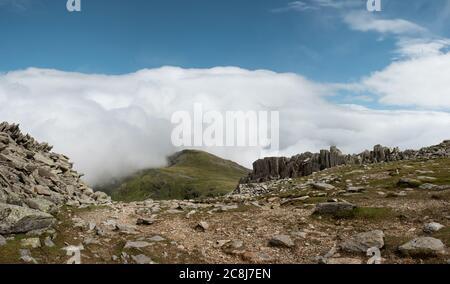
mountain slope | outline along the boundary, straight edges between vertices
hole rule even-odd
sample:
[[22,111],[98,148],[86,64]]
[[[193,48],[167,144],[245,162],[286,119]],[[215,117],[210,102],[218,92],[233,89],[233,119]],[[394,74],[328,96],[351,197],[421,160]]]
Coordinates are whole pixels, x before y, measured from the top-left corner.
[[169,157],[169,166],[165,168],[143,170],[119,182],[112,186],[101,188],[104,191],[110,192],[114,200],[132,201],[144,200],[149,198],[156,199],[186,199],[202,197],[211,197],[225,194],[233,191],[240,179],[248,174],[249,170],[231,161],[225,160],[211,154],[205,152],[192,150],[185,150]]

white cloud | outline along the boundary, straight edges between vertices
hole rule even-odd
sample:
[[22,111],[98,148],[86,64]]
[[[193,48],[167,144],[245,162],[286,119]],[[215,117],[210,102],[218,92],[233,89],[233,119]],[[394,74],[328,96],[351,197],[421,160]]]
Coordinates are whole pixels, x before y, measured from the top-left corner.
[[[206,109],[225,110],[279,110],[281,119],[280,134],[283,155],[291,155],[306,151],[314,151],[335,144],[347,152],[358,152],[380,142],[389,146],[416,147],[437,143],[447,138],[450,125],[450,114],[442,112],[408,111],[377,111],[359,107],[334,105],[323,98],[332,91],[330,86],[318,84],[296,74],[281,74],[268,71],[252,71],[231,67],[207,69],[187,69],[164,67],[119,76],[91,75],[33,68],[0,75],[0,120],[21,123],[23,129],[39,139],[55,145],[55,151],[65,153],[73,158],[78,169],[86,173],[89,182],[94,183],[129,173],[137,169],[164,165],[165,157],[175,151],[170,144],[170,133],[173,126],[169,123],[172,112],[180,110],[192,110],[193,102],[202,102]],[[206,149],[207,150],[248,166],[261,155],[259,149],[225,148]],[[364,87],[385,90],[375,75],[365,81]],[[411,81],[428,86],[426,79],[419,80],[415,77],[411,80],[398,79],[398,84],[411,85]],[[396,87],[396,80],[392,84],[399,95],[409,96],[404,91],[406,87]],[[442,66],[436,61],[427,63],[429,72],[433,65],[437,72]],[[441,89],[450,89],[443,81],[436,81]],[[440,77],[448,73],[445,68]]]
[[426,33],[427,31],[426,29],[412,22],[402,19],[385,19],[379,18],[370,13],[357,11],[347,13],[344,17],[344,22],[349,25],[350,28],[357,31],[368,32],[370,31],[385,34],[403,35],[408,34],[415,34]]
[[450,82],[449,78],[450,70],[450,53],[442,54],[438,53],[436,54],[392,63],[388,67],[383,70],[376,72],[362,81],[362,87],[379,96],[379,101],[385,105],[410,106],[431,109],[450,109]]
[[271,10],[274,12],[278,12],[297,11],[301,12],[314,10],[318,10],[324,8],[340,9],[347,8],[351,8],[355,7],[362,6],[361,1],[357,0],[337,1],[339,0],[305,0],[303,1],[297,1],[289,2],[286,6]]

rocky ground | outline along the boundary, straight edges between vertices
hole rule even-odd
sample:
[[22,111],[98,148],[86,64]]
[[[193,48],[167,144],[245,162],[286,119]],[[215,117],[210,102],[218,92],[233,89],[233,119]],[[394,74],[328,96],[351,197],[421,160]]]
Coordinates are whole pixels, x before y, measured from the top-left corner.
[[129,203],[112,203],[100,206],[91,206],[83,208],[64,206],[56,216],[58,221],[53,229],[6,236],[1,248],[0,263],[10,262],[65,263],[69,258],[63,248],[71,245],[82,246],[81,259],[82,263],[332,263],[366,263],[372,258],[366,254],[369,249],[379,248],[381,257],[378,261],[384,263],[448,263],[450,259],[448,248],[450,244],[450,158],[422,161],[403,161],[365,166],[345,166],[326,170],[308,177],[270,182],[256,185],[270,188],[272,193],[264,195],[232,195],[217,199],[190,201],[148,201]]
[[[210,199],[130,202],[113,202],[101,192],[95,193],[80,180],[81,176],[73,170],[67,157],[52,153],[49,145],[36,143],[31,137],[22,135],[16,126],[0,123],[0,263],[64,263],[71,262],[92,263],[316,263],[330,264],[351,263],[399,263],[408,264],[435,263],[439,264],[450,263],[450,158],[438,155],[363,165],[340,165],[308,176],[241,185],[234,193],[223,197]],[[74,259],[71,251],[81,252],[80,259]]]

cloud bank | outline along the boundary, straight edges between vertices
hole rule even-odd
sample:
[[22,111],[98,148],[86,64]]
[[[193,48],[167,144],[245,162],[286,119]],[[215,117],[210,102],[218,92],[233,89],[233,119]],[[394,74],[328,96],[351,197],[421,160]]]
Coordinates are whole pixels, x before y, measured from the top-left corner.
[[[281,155],[291,155],[306,151],[314,151],[334,145],[347,152],[359,152],[378,143],[405,148],[415,148],[436,143],[449,138],[450,114],[442,111],[406,110],[387,111],[373,110],[354,105],[340,105],[329,102],[328,97],[338,91],[336,85],[320,84],[295,74],[284,74],[261,70],[253,71],[232,67],[224,67],[208,69],[185,69],[173,67],[163,67],[117,76],[75,73],[36,68],[0,74],[0,120],[20,123],[23,129],[42,141],[47,141],[55,146],[55,150],[69,155],[73,160],[77,169],[86,174],[87,181],[93,185],[129,174],[138,169],[165,165],[166,156],[177,150],[171,146],[170,136],[173,126],[169,121],[173,112],[183,110],[192,111],[194,102],[202,103],[205,110],[231,111],[238,110],[280,110],[280,133]],[[380,102],[388,104],[431,106],[444,105],[450,107],[447,91],[450,87],[444,76],[450,69],[449,54],[431,58],[392,64],[384,70],[367,77],[360,82],[358,88],[369,89],[380,98]],[[262,155],[272,155],[261,149],[227,148],[207,148],[206,150],[248,166]],[[432,69],[439,74],[431,75]]]

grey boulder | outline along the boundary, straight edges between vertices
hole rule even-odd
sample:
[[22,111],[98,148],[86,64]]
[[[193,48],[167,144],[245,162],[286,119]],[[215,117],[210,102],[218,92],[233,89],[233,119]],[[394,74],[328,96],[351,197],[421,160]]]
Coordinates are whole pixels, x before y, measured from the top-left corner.
[[368,249],[375,247],[379,249],[384,248],[384,235],[383,231],[379,230],[373,230],[375,231],[366,232],[355,235],[343,242],[340,246],[341,250],[348,252],[357,252],[366,253]]
[[55,218],[51,215],[47,213],[32,209],[13,205],[9,205],[0,203],[0,234],[6,234],[25,233],[33,230],[37,230],[47,228],[55,222]]
[[399,247],[399,251],[404,255],[409,256],[434,256],[441,255],[445,253],[445,246],[441,240],[430,237],[420,237],[415,239],[414,239],[407,243]]

